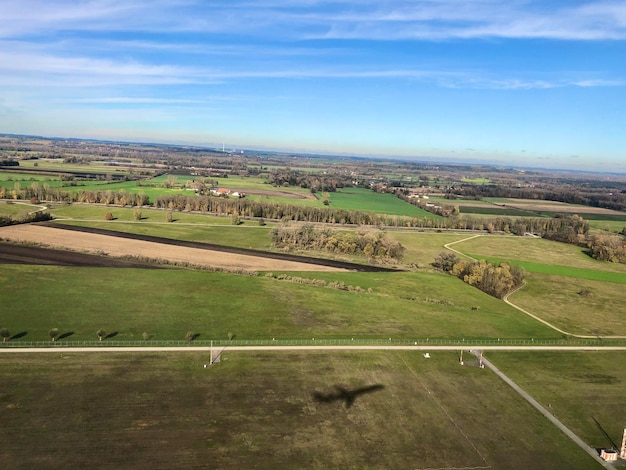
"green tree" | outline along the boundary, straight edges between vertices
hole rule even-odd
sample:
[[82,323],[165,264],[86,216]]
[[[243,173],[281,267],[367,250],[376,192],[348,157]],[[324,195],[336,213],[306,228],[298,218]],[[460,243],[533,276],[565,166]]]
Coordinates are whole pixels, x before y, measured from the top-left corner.
[[441,270],[445,272],[451,272],[455,264],[459,263],[459,258],[455,253],[451,252],[441,252],[437,256],[432,264],[436,268]]
[[53,329],[49,330],[49,335],[52,341],[55,342],[59,335],[59,330],[56,328],[51,328]]
[[10,338],[11,335],[8,329],[6,328],[1,328],[0,331],[0,337],[2,337],[2,342],[5,343],[6,343],[7,339]]

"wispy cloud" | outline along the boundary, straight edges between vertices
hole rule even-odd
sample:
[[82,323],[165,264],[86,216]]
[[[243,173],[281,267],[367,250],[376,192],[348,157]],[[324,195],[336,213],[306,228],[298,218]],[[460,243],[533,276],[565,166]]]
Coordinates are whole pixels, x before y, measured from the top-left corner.
[[0,37],[21,37],[67,31],[97,31],[192,32],[202,34],[230,34],[242,37],[260,35],[283,39],[324,38],[395,40],[432,40],[486,38],[542,38],[568,40],[626,40],[626,3],[622,0],[563,2],[539,0],[401,0],[378,2],[352,0],[324,1],[240,1],[216,2],[156,0],[152,1],[95,0],[85,1],[57,0],[53,2],[23,0],[19,2],[4,2]]

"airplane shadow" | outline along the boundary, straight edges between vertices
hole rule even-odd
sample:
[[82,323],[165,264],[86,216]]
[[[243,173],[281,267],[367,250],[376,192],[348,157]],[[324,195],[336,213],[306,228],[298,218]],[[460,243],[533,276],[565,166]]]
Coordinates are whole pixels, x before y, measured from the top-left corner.
[[317,391],[313,393],[313,399],[319,403],[332,403],[337,401],[342,402],[346,408],[350,408],[354,403],[357,397],[361,395],[375,392],[384,389],[384,385],[378,384],[372,385],[351,390],[338,385],[334,385],[336,392],[323,393]]

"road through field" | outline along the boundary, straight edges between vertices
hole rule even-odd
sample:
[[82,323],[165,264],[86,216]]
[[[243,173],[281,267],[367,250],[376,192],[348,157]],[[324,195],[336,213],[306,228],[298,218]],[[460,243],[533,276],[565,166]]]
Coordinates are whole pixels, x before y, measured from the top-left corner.
[[[291,345],[283,346],[257,345],[255,346],[214,346],[213,350],[246,351],[270,351],[274,352],[287,351],[364,351],[368,350],[391,351],[461,351],[473,351],[477,350],[484,351],[626,351],[626,346],[513,346],[474,345],[470,348],[448,345],[431,346],[425,345],[352,345],[345,346],[337,345]],[[50,347],[25,347],[0,345],[0,353],[44,353],[77,352],[134,352],[138,353],[151,352],[206,352],[212,349],[208,346],[108,346],[104,345],[96,347],[66,347],[58,344]]]
[[[571,333],[561,329],[536,315],[515,304],[509,300],[510,296],[524,287],[525,283],[521,286],[505,295],[502,300],[512,307],[538,321],[546,326],[563,335],[581,339],[626,339],[626,335],[610,335],[606,336],[594,335],[582,335]],[[468,258],[476,262],[477,260],[464,253],[453,248],[450,246],[456,244],[483,236],[479,234],[449,243],[443,246],[447,249],[455,253]]]
[[514,390],[545,417],[562,431],[562,432],[606,469],[614,469],[614,466],[600,458],[597,451],[588,445],[544,407],[529,394],[502,372],[492,363],[474,350],[475,355],[480,357],[484,365],[491,370]]
[[[208,358],[213,358],[215,353],[219,356],[227,349],[231,351],[270,351],[274,352],[289,351],[311,351],[362,350],[398,351],[402,350],[429,351],[457,351],[463,349],[456,346],[432,346],[410,345],[397,346],[393,345],[385,346],[381,345],[373,346],[362,345],[358,346],[335,346],[319,345],[299,346],[262,346],[202,347],[187,346],[179,347],[67,347],[58,346],[43,348],[0,347],[0,352],[29,353],[77,353],[130,352],[135,353],[158,352],[198,352],[206,354]],[[626,351],[626,346],[604,347],[570,346],[478,346],[469,351],[481,357],[483,364],[492,371],[519,394],[575,443],[605,468],[612,470],[616,467],[600,458],[595,449],[589,446],[532,397],[484,357],[481,352],[486,350],[499,351],[595,351],[599,350]]]

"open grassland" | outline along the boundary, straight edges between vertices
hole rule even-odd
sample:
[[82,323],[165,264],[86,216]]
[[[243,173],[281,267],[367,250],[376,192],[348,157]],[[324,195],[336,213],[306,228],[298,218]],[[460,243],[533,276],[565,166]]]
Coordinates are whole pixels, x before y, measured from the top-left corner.
[[16,202],[0,202],[0,215],[17,216],[29,213],[41,209],[41,206],[32,204],[26,203],[22,201]]
[[626,265],[599,261],[592,258],[585,253],[585,249],[574,245],[537,238],[493,235],[486,235],[466,240],[451,247],[456,250],[479,257],[491,258],[515,262],[519,261],[547,265],[586,269],[626,274]]
[[94,340],[96,331],[101,328],[108,332],[117,332],[116,340],[140,340],[144,331],[155,340],[183,340],[187,331],[195,331],[201,340],[226,339],[230,331],[239,339],[350,338],[402,339],[437,338],[461,339],[500,338],[555,338],[554,332],[527,316],[451,276],[435,273],[292,273],[290,275],[326,280],[362,288],[365,292],[354,292],[273,279],[225,273],[188,270],[156,270],[4,265],[0,275],[0,296],[2,300],[2,326],[18,337],[12,341],[47,341],[50,328],[58,328],[62,334],[69,333],[67,340]]
[[[424,469],[429,468],[592,469],[598,465],[489,371],[472,367],[459,367],[455,353],[438,353],[425,360],[421,354],[400,352],[324,353],[224,353],[221,363],[205,370],[201,364],[208,362],[208,352],[168,354],[146,353],[81,354],[60,352],[53,355],[0,355],[0,368],[2,417],[0,459],[12,468],[251,468],[264,469],[287,468],[401,468]],[[338,386],[359,393],[350,407],[336,395]]]
[[624,319],[626,300],[626,290],[623,283],[618,283],[535,273],[531,273],[526,276],[526,285],[520,290],[510,296],[510,301],[569,333],[583,335],[626,335],[626,325]]
[[423,267],[429,266],[441,252],[447,251],[445,247],[446,244],[465,239],[470,235],[463,233],[446,232],[440,233],[429,231],[421,232],[413,230],[388,230],[389,235],[402,244],[405,248],[403,259],[403,263],[408,265],[413,264]]
[[489,359],[514,381],[528,392],[590,446],[597,448],[612,448],[612,440],[619,449],[626,420],[624,401],[626,394],[626,352],[492,352],[488,354]]
[[230,225],[229,219],[221,218],[215,222],[221,222],[221,224],[202,225],[198,223],[186,223],[178,221],[173,223],[159,223],[123,221],[99,222],[64,221],[66,225],[83,226],[136,234],[207,243],[229,246],[270,251],[271,247],[270,226],[261,227],[256,223],[250,222],[244,225],[236,226]]

